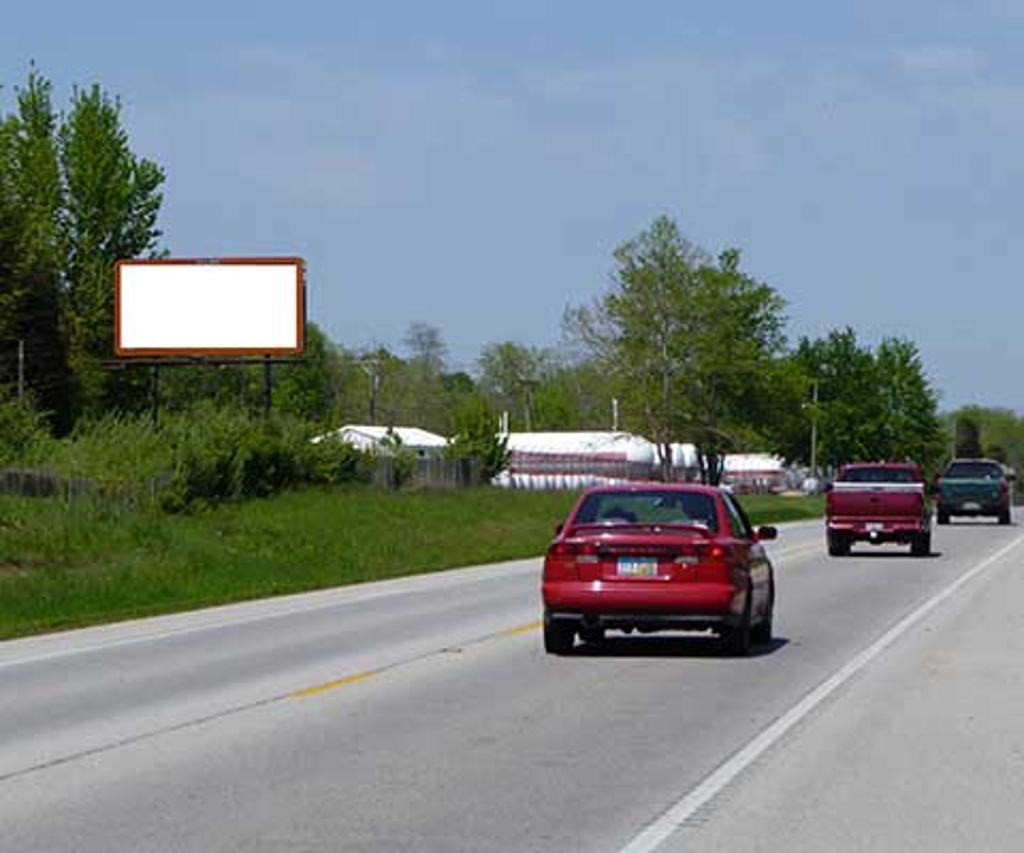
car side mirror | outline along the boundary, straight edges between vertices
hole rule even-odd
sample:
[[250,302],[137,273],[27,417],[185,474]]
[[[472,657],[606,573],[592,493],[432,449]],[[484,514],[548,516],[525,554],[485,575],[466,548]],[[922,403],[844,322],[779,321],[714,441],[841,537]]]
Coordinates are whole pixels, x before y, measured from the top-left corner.
[[758,541],[772,541],[778,539],[778,529],[773,526],[762,526],[757,531],[757,537]]
[[554,532],[556,536],[560,534],[564,528],[564,522],[561,522],[556,525]]
[[825,494],[833,491],[834,487],[833,483],[830,482],[825,484],[822,490]]

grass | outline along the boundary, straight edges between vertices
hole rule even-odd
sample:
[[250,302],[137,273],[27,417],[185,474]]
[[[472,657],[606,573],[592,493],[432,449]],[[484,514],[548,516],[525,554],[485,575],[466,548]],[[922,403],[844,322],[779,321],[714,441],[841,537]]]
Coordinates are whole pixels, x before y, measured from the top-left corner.
[[[237,601],[531,556],[541,554],[575,498],[574,494],[499,491],[386,493],[366,489],[310,490],[228,505],[197,515],[166,515],[82,501],[69,507],[63,501],[0,497],[0,639]],[[743,499],[755,524],[819,516],[821,499],[751,496]]]

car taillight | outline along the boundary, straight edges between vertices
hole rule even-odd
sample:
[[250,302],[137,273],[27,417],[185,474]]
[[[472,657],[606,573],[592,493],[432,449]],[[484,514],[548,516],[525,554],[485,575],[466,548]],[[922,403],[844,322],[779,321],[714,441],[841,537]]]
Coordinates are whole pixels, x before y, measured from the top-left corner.
[[577,579],[577,566],[581,564],[594,564],[600,561],[596,547],[591,543],[555,542],[549,549],[545,559],[544,574],[545,578],[550,580],[567,579]]

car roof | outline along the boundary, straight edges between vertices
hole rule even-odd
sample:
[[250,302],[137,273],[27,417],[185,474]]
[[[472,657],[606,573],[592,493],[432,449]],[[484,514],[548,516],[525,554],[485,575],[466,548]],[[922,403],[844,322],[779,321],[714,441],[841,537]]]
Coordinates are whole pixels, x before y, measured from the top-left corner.
[[623,494],[654,491],[674,492],[696,494],[704,494],[710,496],[717,496],[724,493],[719,487],[693,483],[669,483],[651,482],[649,483],[636,483],[605,485],[592,487],[583,492],[584,496],[594,494]]
[[841,466],[843,470],[850,469],[877,468],[892,468],[916,470],[920,468],[919,464],[912,462],[859,462],[857,463],[851,463]]

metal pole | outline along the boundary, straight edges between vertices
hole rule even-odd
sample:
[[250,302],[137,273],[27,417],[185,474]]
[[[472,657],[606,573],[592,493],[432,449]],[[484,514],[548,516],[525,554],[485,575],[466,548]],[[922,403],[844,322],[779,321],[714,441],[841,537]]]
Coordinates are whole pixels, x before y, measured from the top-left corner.
[[151,426],[155,428],[158,424],[159,408],[159,368],[156,364],[151,367],[151,403],[150,416]]
[[18,397],[20,403],[24,398],[25,372],[25,351],[24,340],[20,339],[17,341],[18,345]]
[[811,432],[811,457],[810,461],[811,475],[817,477],[817,419],[818,413],[817,409],[819,397],[818,396],[819,385],[818,380],[813,380],[813,387],[812,398],[813,402]]
[[619,402],[618,398],[612,398],[612,413],[613,417],[612,422],[612,430],[617,433],[619,426]]
[[272,382],[272,362],[268,356],[264,362],[264,416],[269,418],[272,406],[272,393],[273,389]]

